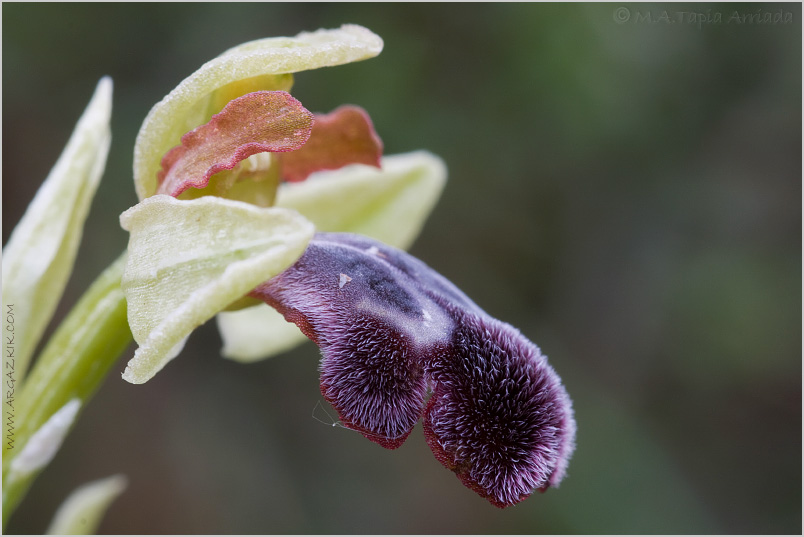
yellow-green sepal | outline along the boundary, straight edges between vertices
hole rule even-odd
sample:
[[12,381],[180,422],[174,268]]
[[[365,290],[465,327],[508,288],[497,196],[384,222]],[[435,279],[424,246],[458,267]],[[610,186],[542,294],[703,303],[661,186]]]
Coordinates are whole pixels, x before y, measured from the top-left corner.
[[263,303],[254,306],[236,311],[228,311],[220,313],[216,318],[219,329],[223,342],[221,353],[224,357],[232,359],[242,363],[249,363],[257,361],[291,350],[308,339],[293,323],[287,322],[280,313]]
[[180,352],[184,342],[193,330],[262,283],[283,271],[300,257],[314,232],[314,225],[294,210],[279,208],[260,208],[241,202],[212,197],[186,201],[158,194],[145,200],[121,215],[121,225],[130,232],[127,263],[121,284],[127,300],[129,326],[139,346],[122,376],[125,380],[137,384],[146,382]]
[[157,188],[157,177],[162,157],[167,151],[178,144],[183,134],[204,123],[230,100],[246,93],[261,90],[288,90],[292,82],[291,73],[328,66],[333,66],[370,58],[379,54],[383,46],[382,39],[367,29],[356,25],[344,25],[337,29],[301,33],[294,37],[273,37],[249,42],[230,49],[207,63],[183,81],[150,111],[140,130],[135,144],[134,167],[135,187],[140,200],[153,195]]
[[446,183],[447,171],[442,159],[425,150],[383,157],[380,168],[362,165],[350,165],[338,170],[317,172],[302,182],[281,184],[277,193],[276,206],[294,209],[314,223],[318,231],[355,233],[365,235],[401,249],[408,249],[419,234],[427,218],[437,202]]

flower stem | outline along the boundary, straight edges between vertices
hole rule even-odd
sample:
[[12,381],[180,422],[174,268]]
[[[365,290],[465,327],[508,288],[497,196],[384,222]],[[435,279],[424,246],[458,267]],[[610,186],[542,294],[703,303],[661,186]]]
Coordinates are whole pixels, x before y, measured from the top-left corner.
[[42,468],[27,472],[10,471],[13,461],[25,448],[32,435],[56,412],[72,399],[80,399],[82,408],[97,389],[118,357],[133,340],[127,321],[126,302],[120,285],[126,254],[124,253],[101,274],[84,294],[50,339],[16,397],[4,406],[5,435],[3,449],[3,527]]

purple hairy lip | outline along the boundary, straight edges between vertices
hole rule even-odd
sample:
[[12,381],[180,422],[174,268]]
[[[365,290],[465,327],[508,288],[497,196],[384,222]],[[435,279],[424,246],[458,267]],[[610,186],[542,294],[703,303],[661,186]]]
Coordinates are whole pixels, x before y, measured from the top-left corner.
[[[425,439],[439,462],[456,473],[463,483],[500,508],[512,505],[528,497],[534,490],[559,485],[574,449],[575,425],[571,402],[557,374],[537,347],[513,327],[489,316],[449,281],[409,254],[360,235],[318,232],[301,258],[291,268],[254,290],[250,295],[265,301],[297,326],[322,349],[321,392],[338,412],[344,424],[386,448],[400,447],[418,420],[424,418]],[[433,393],[426,402],[428,389]]]

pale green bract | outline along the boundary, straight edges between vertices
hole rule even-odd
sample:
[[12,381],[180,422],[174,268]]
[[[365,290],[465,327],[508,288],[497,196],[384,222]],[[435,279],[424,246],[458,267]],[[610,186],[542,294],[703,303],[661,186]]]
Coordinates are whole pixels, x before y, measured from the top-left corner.
[[[99,81],[92,99],[77,124],[68,144],[11,235],[3,253],[2,269],[3,281],[3,312],[7,313],[10,304],[15,320],[13,338],[16,376],[22,379],[32,354],[58,303],[73,268],[87,214],[104,169],[111,139],[109,126],[112,106],[112,80],[106,77]],[[4,350],[8,341],[4,337]]]
[[[157,191],[157,177],[163,155],[170,149],[179,144],[182,135],[207,121],[212,114],[218,111],[210,104],[216,100],[215,92],[224,91],[229,99],[255,90],[288,90],[293,78],[281,75],[322,67],[339,65],[370,58],[379,54],[383,47],[382,39],[367,29],[357,25],[344,25],[338,29],[301,33],[295,37],[268,38],[246,43],[231,49],[207,63],[183,81],[150,111],[141,128],[136,141],[134,153],[134,175],[136,191],[141,201]],[[231,84],[243,84],[243,92],[232,91]],[[248,83],[256,77],[266,77],[258,84]]]
[[13,479],[17,476],[25,476],[39,471],[51,461],[60,448],[82,405],[80,399],[74,398],[67,403],[51,416],[29,439],[25,444],[21,452],[11,460],[9,480]]
[[62,504],[59,508],[46,533],[52,535],[86,535],[95,533],[103,516],[111,503],[124,491],[127,485],[127,479],[121,475],[114,475],[109,477],[88,483],[74,490]]
[[314,232],[314,226],[295,211],[282,208],[260,208],[245,203],[214,197],[206,197],[188,201],[177,200],[169,196],[157,195],[147,199],[122,214],[121,225],[130,232],[127,263],[121,284],[127,298],[128,320],[135,339],[140,346],[123,374],[125,380],[138,384],[146,382],[179,353],[185,340],[194,329],[265,281],[285,270],[302,254]]
[[[304,182],[282,184],[278,191],[276,205],[296,210],[315,224],[318,231],[345,232],[357,233],[372,237],[397,248],[406,249],[411,245],[438,199],[446,182],[446,168],[441,158],[424,151],[383,157],[381,169],[362,165],[352,165],[337,170],[314,173]],[[244,362],[256,361],[290,349],[307,339],[294,324],[286,322],[280,314],[265,304],[237,311],[219,313],[217,321],[224,344],[222,353],[225,357]]]

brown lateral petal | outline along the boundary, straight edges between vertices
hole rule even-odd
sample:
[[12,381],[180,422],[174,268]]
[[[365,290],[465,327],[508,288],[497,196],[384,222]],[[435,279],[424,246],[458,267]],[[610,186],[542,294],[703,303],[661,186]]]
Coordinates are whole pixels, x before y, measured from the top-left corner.
[[247,94],[230,102],[221,112],[213,116],[209,122],[182,136],[181,144],[168,151],[162,159],[162,169],[158,175],[159,187],[157,193],[170,195],[176,197],[188,188],[202,188],[207,185],[211,176],[220,171],[232,169],[241,161],[256,153],[294,151],[306,143],[312,131],[313,116],[300,102],[284,91],[260,91]]
[[312,133],[308,142],[301,149],[280,156],[282,179],[289,182],[304,181],[311,173],[322,170],[333,170],[354,163],[371,165],[379,167],[383,149],[383,144],[376,132],[369,116],[362,108],[346,104],[325,115],[316,115]]

